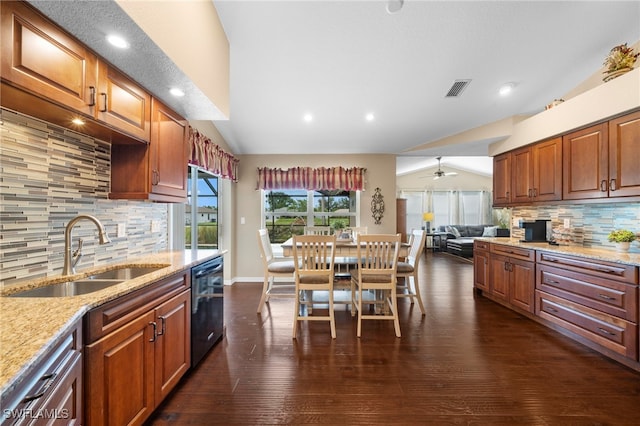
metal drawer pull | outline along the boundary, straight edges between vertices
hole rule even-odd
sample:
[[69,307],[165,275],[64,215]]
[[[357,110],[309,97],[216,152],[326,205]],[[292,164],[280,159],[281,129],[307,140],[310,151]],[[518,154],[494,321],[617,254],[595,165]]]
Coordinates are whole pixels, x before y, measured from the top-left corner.
[[598,329],[601,333],[611,336],[615,336],[616,334],[609,331],[605,329],[599,327]]
[[599,294],[598,296],[603,299],[608,300],[617,300],[615,299],[617,298],[613,297],[603,294]]
[[557,309],[548,307],[547,308],[546,310],[553,313],[557,313],[558,311]]
[[551,284],[559,284],[559,281],[552,280],[547,278],[546,280],[545,278],[545,282]]
[[604,268],[596,268],[596,271],[600,272],[609,273],[614,273],[617,271],[613,270]]
[[610,190],[612,191],[616,191],[616,179],[614,178],[610,180]]
[[166,328],[166,320],[164,316],[160,316],[159,318],[161,321],[161,330],[158,334],[158,336],[163,335],[165,334]]
[[50,373],[42,376],[40,380],[46,380],[45,384],[42,387],[36,394],[30,395],[25,396],[22,402],[24,403],[32,401],[41,398],[46,392],[53,383],[57,375],[56,373]]

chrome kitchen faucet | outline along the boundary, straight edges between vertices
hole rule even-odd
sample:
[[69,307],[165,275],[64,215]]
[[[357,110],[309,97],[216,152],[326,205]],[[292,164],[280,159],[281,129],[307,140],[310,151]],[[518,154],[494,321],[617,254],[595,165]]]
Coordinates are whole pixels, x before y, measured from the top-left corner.
[[89,215],[78,215],[71,220],[67,225],[65,229],[65,241],[64,264],[62,276],[75,274],[75,267],[81,258],[82,256],[82,248],[83,240],[80,238],[77,250],[72,255],[72,240],[71,236],[72,230],[76,223],[84,219],[91,221],[95,224],[99,232],[99,244],[103,245],[111,242],[103,226],[96,217]]

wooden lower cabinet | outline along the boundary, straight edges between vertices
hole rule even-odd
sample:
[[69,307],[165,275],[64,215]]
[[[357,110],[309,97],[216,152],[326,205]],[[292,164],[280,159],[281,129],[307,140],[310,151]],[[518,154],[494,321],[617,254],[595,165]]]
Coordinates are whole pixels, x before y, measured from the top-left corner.
[[479,290],[486,292],[490,291],[490,260],[489,243],[482,241],[474,241],[474,287]]
[[495,298],[503,301],[507,304],[530,313],[534,311],[535,262],[535,252],[532,250],[498,244],[490,244],[489,273],[490,280],[489,293]]
[[143,423],[190,367],[190,290],[185,290],[172,298],[141,314],[123,326],[101,338],[97,341],[86,346],[86,414],[87,424],[96,425],[138,425]]
[[0,425],[29,425],[52,424],[77,425],[86,424],[83,420],[83,370],[82,341],[82,326],[79,321],[48,353],[32,372],[27,374],[20,385],[8,394],[3,396],[0,405],[3,411]]

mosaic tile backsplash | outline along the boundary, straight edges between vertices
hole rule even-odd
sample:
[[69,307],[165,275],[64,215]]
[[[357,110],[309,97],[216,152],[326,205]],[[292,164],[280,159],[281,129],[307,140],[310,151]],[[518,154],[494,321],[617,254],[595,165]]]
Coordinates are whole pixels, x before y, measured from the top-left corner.
[[[60,275],[63,266],[65,225],[78,214],[89,214],[97,217],[104,226],[113,243],[99,246],[97,228],[87,220],[78,222],[73,229],[73,249],[77,248],[78,238],[84,239],[83,256],[77,266],[78,271],[125,260],[131,257],[167,250],[167,204],[140,201],[108,200],[110,177],[110,143],[94,139],[36,119],[2,109],[0,113],[0,287],[25,280]],[[124,237],[117,237],[118,224],[125,227]],[[157,226],[152,233],[152,223]]]
[[[527,221],[538,219],[550,219],[553,228],[564,225],[564,219],[570,219],[570,245],[598,248],[609,248],[615,251],[615,244],[607,240],[608,233],[616,229],[628,229],[640,235],[640,203],[635,202],[631,203],[619,203],[597,204],[536,206],[512,208],[511,218],[520,218]],[[524,238],[524,230],[516,227],[511,227],[512,236],[519,238]],[[631,244],[630,252],[640,253],[640,243],[637,241]]]

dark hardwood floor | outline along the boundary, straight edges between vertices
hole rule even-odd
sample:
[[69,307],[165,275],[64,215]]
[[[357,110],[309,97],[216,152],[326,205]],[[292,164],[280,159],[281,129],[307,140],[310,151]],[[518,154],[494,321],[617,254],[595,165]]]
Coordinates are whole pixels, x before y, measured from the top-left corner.
[[473,269],[471,264],[451,255],[427,253],[421,267],[422,289],[427,315],[422,317],[417,307],[402,298],[399,308],[402,338],[395,338],[392,321],[363,322],[362,338],[356,338],[356,323],[344,305],[336,308],[337,338],[332,340],[327,322],[302,323],[297,341],[292,338],[292,299],[273,299],[261,316],[255,313],[262,287],[256,283],[238,283],[225,289],[226,335],[199,366],[188,375],[149,421],[149,425],[267,425],[271,424],[400,425],[640,425],[640,374],[604,357],[580,344],[473,293]]

